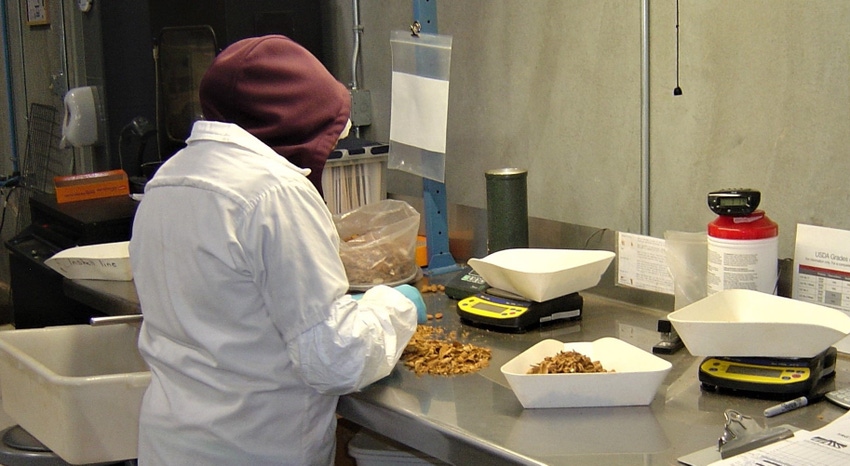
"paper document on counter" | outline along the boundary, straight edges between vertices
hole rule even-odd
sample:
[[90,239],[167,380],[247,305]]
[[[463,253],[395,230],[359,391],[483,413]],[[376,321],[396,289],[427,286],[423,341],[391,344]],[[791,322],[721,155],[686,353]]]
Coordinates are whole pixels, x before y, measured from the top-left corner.
[[797,431],[793,437],[720,461],[711,464],[711,466],[747,466],[770,465],[793,466],[840,466],[850,464],[850,413],[847,413],[824,427],[815,431]]
[[[793,291],[792,298],[835,308],[850,314],[850,231],[802,224],[797,224],[794,262]],[[850,338],[845,338],[835,345],[838,350],[846,353],[850,352]]]

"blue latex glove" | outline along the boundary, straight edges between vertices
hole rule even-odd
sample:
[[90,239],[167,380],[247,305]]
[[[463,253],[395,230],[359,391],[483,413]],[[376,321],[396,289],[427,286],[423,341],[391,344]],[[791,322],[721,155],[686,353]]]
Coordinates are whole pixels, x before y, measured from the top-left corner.
[[427,309],[421,294],[417,288],[407,284],[395,286],[394,288],[403,294],[415,304],[417,312],[417,321],[421,324],[427,322]]

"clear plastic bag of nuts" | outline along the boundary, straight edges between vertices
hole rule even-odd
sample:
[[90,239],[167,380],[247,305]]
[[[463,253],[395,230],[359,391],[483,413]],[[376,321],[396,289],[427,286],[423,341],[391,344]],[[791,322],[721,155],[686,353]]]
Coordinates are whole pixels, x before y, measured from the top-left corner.
[[382,284],[394,285],[409,282],[417,276],[418,268],[415,261],[415,251],[420,219],[420,215],[414,208],[404,201],[388,199],[366,205],[347,213],[334,216],[334,221],[340,237],[340,256],[345,267],[349,283],[352,288],[366,287]]

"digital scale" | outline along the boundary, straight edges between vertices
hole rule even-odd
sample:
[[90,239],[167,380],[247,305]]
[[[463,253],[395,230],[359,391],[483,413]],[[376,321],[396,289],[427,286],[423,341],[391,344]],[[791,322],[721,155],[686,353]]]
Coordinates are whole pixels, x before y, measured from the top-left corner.
[[511,332],[522,332],[540,325],[558,321],[570,321],[580,319],[583,305],[583,298],[576,292],[542,302],[535,302],[505,291],[489,287],[486,291],[464,298],[458,302],[457,308],[461,321],[470,325],[486,327],[495,330]]
[[456,276],[445,285],[445,294],[452,299],[460,300],[486,291],[489,286],[482,277],[469,266],[465,266]]
[[727,189],[711,192],[707,195],[707,202],[710,209],[716,214],[726,216],[744,216],[752,214],[760,204],[761,195],[759,191],[751,189],[738,188],[740,189]]
[[490,287],[481,276],[469,266],[465,266],[445,287],[445,292],[448,297],[458,300],[457,311],[462,323],[499,331],[520,333],[540,325],[560,321],[580,320],[583,306],[583,298],[576,292],[542,302],[536,302],[506,291]]
[[790,398],[815,394],[820,383],[835,375],[835,367],[837,356],[837,348],[831,347],[811,358],[738,357],[707,357],[699,366],[699,379],[704,389],[737,391],[752,395],[765,395]]

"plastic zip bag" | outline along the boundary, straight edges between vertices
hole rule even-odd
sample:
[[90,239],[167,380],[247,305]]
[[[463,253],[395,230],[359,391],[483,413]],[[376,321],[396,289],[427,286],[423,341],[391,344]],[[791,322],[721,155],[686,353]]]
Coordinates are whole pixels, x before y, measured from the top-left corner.
[[445,176],[446,137],[452,36],[421,33],[415,36],[403,31],[393,31],[391,35],[392,63],[392,90],[390,136],[390,147],[388,159],[388,168],[401,170],[439,182],[444,182]]
[[404,201],[388,199],[363,206],[347,213],[334,216],[334,222],[340,237],[340,254],[351,288],[357,290],[365,289],[378,284],[384,284],[392,286],[412,281],[417,277],[419,270],[415,260],[415,252],[420,220],[420,215],[415,209]]

